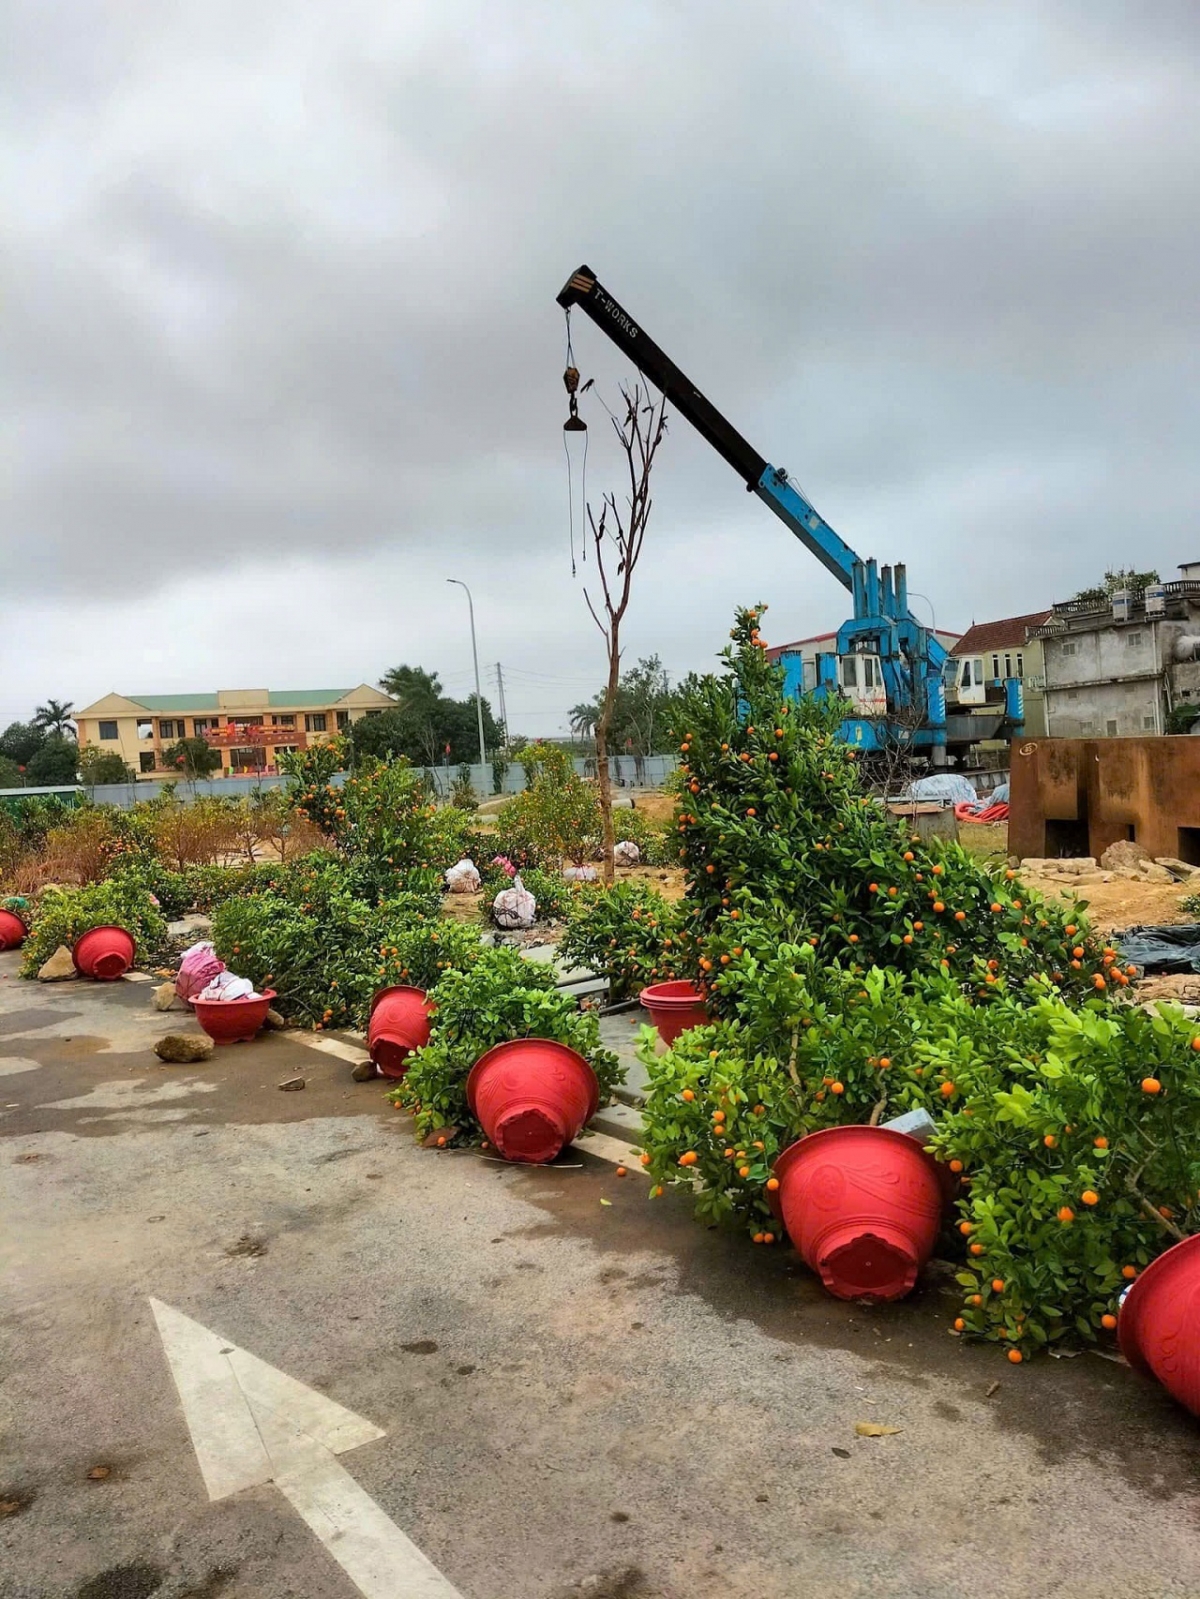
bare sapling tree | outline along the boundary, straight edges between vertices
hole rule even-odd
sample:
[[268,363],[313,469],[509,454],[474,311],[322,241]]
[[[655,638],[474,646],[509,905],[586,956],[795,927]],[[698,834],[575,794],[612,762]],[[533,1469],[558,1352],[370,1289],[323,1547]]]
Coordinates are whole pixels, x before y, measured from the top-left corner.
[[585,586],[584,593],[588,608],[605,641],[608,671],[601,712],[594,728],[603,838],[603,879],[607,885],[613,883],[615,839],[608,743],[619,686],[621,658],[620,630],[630,602],[633,575],[642,551],[651,508],[650,482],[656,454],[666,432],[665,400],[653,398],[638,382],[621,387],[625,413],[607,412],[626,463],[628,492],[619,499],[617,493],[605,493],[597,517],[590,502],[587,507],[588,528],[595,555],[599,592],[595,602]]

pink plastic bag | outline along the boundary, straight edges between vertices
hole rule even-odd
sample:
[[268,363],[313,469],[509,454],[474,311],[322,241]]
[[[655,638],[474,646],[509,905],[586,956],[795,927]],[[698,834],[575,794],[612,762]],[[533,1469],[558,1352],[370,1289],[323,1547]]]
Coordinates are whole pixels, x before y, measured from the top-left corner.
[[225,970],[225,964],[216,955],[212,942],[203,942],[190,947],[183,955],[175,984],[177,996],[185,1001],[190,1001],[199,995],[217,975]]

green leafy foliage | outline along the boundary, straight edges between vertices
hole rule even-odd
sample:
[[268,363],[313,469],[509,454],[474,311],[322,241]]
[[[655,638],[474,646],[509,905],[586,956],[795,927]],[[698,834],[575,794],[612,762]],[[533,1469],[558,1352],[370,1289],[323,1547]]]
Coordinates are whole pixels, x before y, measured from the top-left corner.
[[78,752],[78,768],[81,781],[90,787],[101,785],[123,784],[135,781],[135,772],[116,751],[105,751],[96,746],[88,746]]
[[166,942],[166,924],[148,891],[130,877],[119,876],[107,881],[89,884],[80,888],[49,888],[39,897],[34,912],[31,933],[23,948],[22,976],[32,977],[61,944],[71,948],[85,932],[102,925],[121,926],[135,938],[137,961],[141,964],[152,963]]
[[220,750],[209,745],[202,737],[187,737],[177,741],[164,750],[162,757],[163,766],[167,771],[176,773],[187,781],[193,781],[206,777],[219,770],[223,764]]
[[374,901],[361,894],[362,866],[316,854],[290,868],[260,869],[254,892],[227,899],[217,907],[213,921],[213,938],[218,953],[234,971],[278,992],[278,1008],[290,1019],[320,1027],[366,1027],[372,996],[381,987],[403,982],[427,988],[452,964],[468,966],[480,950],[478,930],[439,919],[440,892],[398,892]]
[[429,993],[434,1006],[430,1043],[413,1056],[406,1076],[390,1097],[414,1115],[419,1140],[448,1127],[459,1129],[450,1142],[479,1142],[483,1132],[466,1104],[466,1080],[475,1062],[494,1045],[517,1038],[548,1038],[567,1045],[589,1061],[597,1075],[603,1104],[623,1077],[616,1056],[601,1046],[597,1015],[579,1010],[573,998],[556,991],[553,969],[527,960],[514,950],[502,947],[483,952],[468,970],[450,969]]
[[691,974],[692,959],[686,907],[668,902],[649,885],[637,881],[615,883],[611,888],[589,887],[577,893],[569,907],[566,931],[559,944],[559,957],[570,964],[607,975],[612,999],[623,998],[650,984]]
[[597,857],[602,835],[597,785],[578,776],[568,753],[553,745],[536,744],[521,752],[528,786],[504,805],[496,821],[495,848],[522,870],[534,866],[557,872],[565,863],[582,864]]
[[60,734],[49,734],[26,766],[26,778],[29,784],[42,786],[71,785],[77,781],[79,753],[75,740]]

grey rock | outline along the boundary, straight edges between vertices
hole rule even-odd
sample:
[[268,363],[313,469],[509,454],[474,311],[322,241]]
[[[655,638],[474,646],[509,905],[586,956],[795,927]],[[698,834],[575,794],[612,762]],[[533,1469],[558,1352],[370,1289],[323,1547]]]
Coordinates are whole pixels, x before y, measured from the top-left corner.
[[1152,861],[1149,853],[1141,846],[1131,840],[1118,840],[1104,851],[1099,862],[1105,869],[1116,870],[1129,867],[1136,867],[1138,863]]
[[170,1064],[187,1064],[200,1062],[211,1058],[215,1049],[214,1041],[207,1036],[192,1034],[167,1034],[155,1044],[154,1051],[158,1058]]
[[297,1076],[281,1082],[277,1086],[284,1091],[299,1091],[305,1089],[306,1085],[306,1080],[301,1076]]
[[1140,875],[1143,880],[1170,883],[1177,881],[1171,872],[1164,867],[1151,862],[1149,864],[1143,863],[1141,867]]
[[41,982],[52,982],[74,978],[78,976],[71,951],[65,946],[60,946],[43,964],[36,975]]
[[177,998],[174,982],[165,982],[155,988],[153,992],[154,1007],[157,1011],[164,1012],[173,1008]]
[[1156,865],[1168,871],[1175,880],[1182,881],[1189,881],[1196,876],[1200,876],[1200,871],[1194,866],[1178,858],[1170,857],[1158,857],[1154,860]]
[[375,1079],[377,1072],[375,1063],[369,1058],[355,1064],[351,1074],[354,1081],[361,1082]]

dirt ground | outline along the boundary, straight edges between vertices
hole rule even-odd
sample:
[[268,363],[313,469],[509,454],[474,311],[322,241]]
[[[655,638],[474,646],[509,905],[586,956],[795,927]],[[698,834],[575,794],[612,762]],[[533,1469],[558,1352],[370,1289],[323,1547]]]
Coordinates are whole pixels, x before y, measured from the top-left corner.
[[[1115,876],[1106,882],[1097,877],[1066,882],[1034,872],[1022,873],[1030,884],[1047,896],[1057,895],[1068,900],[1078,899],[1087,905],[1090,918],[1099,931],[1107,932],[1145,924],[1173,924],[1196,919],[1194,914],[1182,911],[1180,901],[1197,890],[1194,886],[1175,883],[1142,882]],[[999,865],[1008,858],[1007,825],[1003,823],[984,825],[965,823],[960,825],[960,843],[984,864]]]

